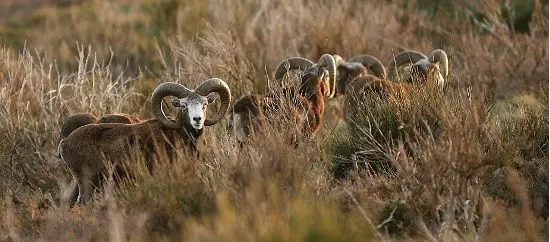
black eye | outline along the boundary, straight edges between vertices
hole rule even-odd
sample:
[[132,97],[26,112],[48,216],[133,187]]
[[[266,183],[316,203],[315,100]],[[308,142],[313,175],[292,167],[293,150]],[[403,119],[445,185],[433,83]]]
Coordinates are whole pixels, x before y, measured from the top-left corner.
[[183,102],[182,103],[178,103],[177,107],[176,105],[174,106],[179,108],[182,109],[187,109],[187,103]]

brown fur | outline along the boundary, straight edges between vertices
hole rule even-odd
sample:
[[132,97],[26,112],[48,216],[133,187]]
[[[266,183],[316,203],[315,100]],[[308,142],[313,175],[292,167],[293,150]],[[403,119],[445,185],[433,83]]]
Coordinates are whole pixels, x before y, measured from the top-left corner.
[[61,127],[60,136],[58,142],[62,139],[66,137],[75,130],[80,127],[88,124],[95,123],[99,120],[93,115],[88,113],[80,113],[71,116],[67,118]]
[[[280,96],[276,94],[266,94],[268,95],[253,94],[244,96],[235,102],[233,106],[232,113],[236,114],[240,114],[243,119],[241,123],[243,131],[247,136],[253,133],[254,130],[258,130],[265,122],[265,115],[271,111],[276,111],[279,107],[276,101],[279,98],[285,98],[290,101],[293,108],[292,118],[298,125],[304,125],[300,127],[304,135],[308,136],[316,133],[319,129],[322,123],[322,117],[325,107],[324,100],[324,96],[330,91],[328,86],[323,85],[322,73],[318,73],[314,75],[307,73],[302,78],[302,83],[298,92],[293,95],[289,95],[285,92]],[[301,109],[305,111],[307,120],[303,120],[300,113]]]
[[341,95],[346,94],[348,84],[352,82],[356,78],[362,76],[368,75],[372,75],[381,79],[386,78],[386,71],[383,65],[376,57],[369,55],[364,55],[360,54],[352,57],[345,62],[342,57],[338,55],[334,55],[337,65],[337,94]]
[[395,97],[403,97],[408,95],[410,87],[410,85],[406,83],[396,83],[391,81],[380,79],[376,79],[368,76],[366,77],[362,77],[355,80],[353,85],[363,85],[364,91],[380,96],[385,99]]
[[96,122],[99,123],[123,123],[127,124],[138,123],[140,122],[140,119],[134,116],[129,114],[120,113],[118,114],[109,114],[102,117]]
[[351,81],[360,76],[367,75],[368,71],[366,67],[362,66],[358,66],[355,68],[347,68],[344,66],[340,66],[339,68],[338,66],[337,83],[337,95],[341,95],[346,94],[347,87]]
[[[109,114],[104,116],[98,120],[94,115],[87,113],[80,113],[71,116],[67,118],[61,127],[60,135],[58,140],[58,144],[63,139],[70,135],[73,131],[85,125],[96,123],[123,123],[127,124],[136,123],[140,122],[139,118],[129,114],[120,113],[118,114]],[[58,153],[58,158],[60,158],[59,155]]]
[[378,78],[374,76],[370,75],[362,76],[353,79],[348,85],[347,90],[348,90],[345,101],[344,108],[345,110],[349,110],[349,108],[358,105],[360,105],[359,101],[366,95],[377,95],[384,100],[387,100],[391,98],[403,97],[407,96],[411,87],[411,84],[405,83],[398,83]]
[[409,72],[404,78],[403,82],[407,83],[416,84],[422,84],[432,86],[437,86],[437,73],[439,73],[440,72],[439,67],[437,63],[433,64],[431,64],[427,66],[425,70],[423,69],[418,66],[412,66]]
[[[180,142],[191,151],[197,151],[197,140],[203,131],[194,129],[190,125],[186,125],[181,129],[167,129],[154,119],[133,124],[122,124],[116,123],[90,124],[77,129],[60,143],[60,153],[63,159],[70,169],[77,181],[81,196],[80,203],[85,203],[91,196],[94,189],[100,186],[101,181],[108,171],[105,161],[110,159],[115,168],[116,175],[124,177],[125,171],[123,161],[131,157],[127,157],[135,150],[139,150],[144,154],[147,166],[151,169],[154,158],[170,158],[175,144]],[[180,122],[186,120],[180,118]]]
[[437,79],[437,73],[440,71],[436,65],[429,65],[427,70],[417,69],[412,70],[412,75],[408,78],[406,82],[394,82],[371,75],[364,75],[354,78],[346,87],[348,97],[346,97],[346,103],[355,105],[360,95],[366,94],[367,95],[377,95],[383,99],[402,97],[408,96],[412,88],[438,88]]
[[[361,105],[360,101],[363,100],[366,95],[376,95],[382,100],[397,100],[401,102],[408,100],[408,97],[413,89],[414,88],[433,88],[438,89],[437,76],[436,76],[439,71],[436,65],[430,65],[427,70],[421,73],[412,75],[409,82],[394,82],[371,75],[366,75],[360,76],[352,80],[346,87],[346,96],[344,104],[344,117],[348,117],[352,109],[358,105]],[[421,70],[414,70],[419,72]]]
[[118,114],[109,114],[102,117],[98,120],[94,115],[87,113],[80,113],[71,116],[67,118],[63,124],[62,123],[60,134],[59,141],[67,136],[71,133],[78,128],[88,124],[97,123],[125,123],[127,124],[140,122],[139,118],[129,114],[120,113]]
[[322,124],[322,116],[324,112],[325,106],[324,97],[328,91],[329,93],[328,87],[324,86],[322,79],[318,76],[310,76],[306,76],[305,81],[303,78],[302,86],[300,89],[300,95],[306,98],[301,98],[300,103],[307,111],[307,124],[303,126],[303,131],[306,136],[315,134],[319,129]]
[[[79,128],[85,125],[96,123],[126,123],[124,124],[138,123],[140,122],[139,118],[129,114],[120,113],[118,114],[109,114],[104,116],[98,120],[94,115],[87,113],[80,113],[71,116],[67,118],[61,127],[60,138],[59,136],[58,144],[63,139],[70,135],[74,131]],[[72,188],[69,199],[72,203],[77,200],[78,192],[78,187],[76,186]],[[58,158],[61,158],[60,154],[58,152]]]

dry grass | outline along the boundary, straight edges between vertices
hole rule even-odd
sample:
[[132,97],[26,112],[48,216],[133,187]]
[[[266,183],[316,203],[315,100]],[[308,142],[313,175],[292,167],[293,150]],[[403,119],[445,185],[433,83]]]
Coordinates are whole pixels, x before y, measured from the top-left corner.
[[[27,240],[319,240],[499,240],[544,240],[548,237],[548,3],[536,1],[529,34],[514,32],[496,0],[462,8],[451,1],[440,1],[440,6],[418,0],[422,8],[412,10],[410,1],[255,1],[251,0],[187,1],[171,0],[107,1],[99,0],[64,6],[45,5],[35,10],[15,15],[0,23],[0,193],[0,239]],[[159,161],[152,173],[146,172],[139,159],[132,165],[133,179],[116,186],[110,183],[88,205],[69,208],[64,199],[71,179],[67,168],[55,155],[60,124],[71,114],[89,112],[98,115],[121,112],[149,118],[150,93],[160,82],[175,81],[193,87],[206,78],[219,77],[227,82],[235,99],[245,94],[273,91],[272,72],[280,61],[291,56],[303,56],[314,60],[324,53],[339,54],[348,58],[356,54],[371,54],[386,62],[400,49],[415,49],[426,53],[436,48],[445,49],[451,58],[450,86],[442,93],[419,89],[408,98],[385,101],[369,96],[362,98],[344,120],[343,97],[328,101],[323,128],[314,138],[300,139],[293,146],[286,142],[292,134],[283,130],[291,124],[283,122],[268,127],[241,147],[227,133],[224,122],[206,129],[199,159],[179,152],[174,162]]]

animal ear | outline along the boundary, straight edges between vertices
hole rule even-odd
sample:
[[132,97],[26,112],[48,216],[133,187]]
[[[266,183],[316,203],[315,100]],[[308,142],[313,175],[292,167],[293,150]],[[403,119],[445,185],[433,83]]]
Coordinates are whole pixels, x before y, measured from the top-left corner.
[[207,95],[208,103],[212,103],[213,102],[217,99],[218,95],[215,93],[210,93]]

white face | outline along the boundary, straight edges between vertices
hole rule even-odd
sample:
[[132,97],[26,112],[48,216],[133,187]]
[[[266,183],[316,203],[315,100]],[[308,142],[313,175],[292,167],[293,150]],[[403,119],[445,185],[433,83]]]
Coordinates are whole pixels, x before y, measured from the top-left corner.
[[190,95],[186,97],[179,99],[172,99],[172,105],[181,109],[183,116],[187,113],[188,119],[189,124],[195,129],[199,130],[203,128],[206,117],[205,113],[209,102],[209,98],[204,96],[196,95]]

